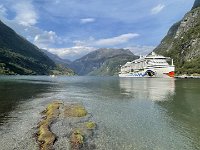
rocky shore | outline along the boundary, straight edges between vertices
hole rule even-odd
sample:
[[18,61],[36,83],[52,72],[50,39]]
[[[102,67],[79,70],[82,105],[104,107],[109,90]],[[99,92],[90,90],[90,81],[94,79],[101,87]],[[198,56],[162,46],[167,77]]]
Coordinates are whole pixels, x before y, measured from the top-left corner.
[[196,76],[197,75],[181,75],[179,76],[175,76],[175,78],[179,78],[184,79],[188,78],[193,79],[200,79],[200,75]]
[[87,111],[84,107],[84,106],[78,103],[74,103],[64,104],[63,102],[59,101],[54,101],[49,104],[43,112],[41,112],[41,120],[38,124],[36,134],[35,133],[36,140],[41,150],[67,149],[76,150],[86,150],[95,149],[95,144],[94,140],[95,134],[96,124],[93,120],[92,122],[92,117]]

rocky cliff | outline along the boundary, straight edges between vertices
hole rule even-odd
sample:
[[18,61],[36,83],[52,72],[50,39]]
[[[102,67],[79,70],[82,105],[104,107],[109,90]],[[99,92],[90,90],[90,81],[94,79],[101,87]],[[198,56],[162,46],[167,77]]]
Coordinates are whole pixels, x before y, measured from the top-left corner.
[[192,8],[193,9],[194,9],[200,6],[200,0],[195,0],[194,4]]
[[182,20],[176,23],[171,27],[166,36],[161,42],[160,44],[154,51],[159,54],[173,58],[176,66],[176,73],[179,74],[193,74],[197,73],[200,74],[200,0],[196,0],[192,9],[192,10],[185,15]]

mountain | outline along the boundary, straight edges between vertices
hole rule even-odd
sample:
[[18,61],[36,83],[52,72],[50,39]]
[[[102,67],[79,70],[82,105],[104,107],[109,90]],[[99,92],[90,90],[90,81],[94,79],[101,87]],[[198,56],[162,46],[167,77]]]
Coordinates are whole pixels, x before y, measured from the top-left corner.
[[195,0],[194,4],[192,8],[193,9],[194,9],[200,6],[200,0]]
[[139,58],[133,54],[130,50],[124,49],[99,49],[97,50],[92,52],[86,55],[81,58],[76,60],[70,64],[70,67],[79,75],[113,75],[119,72],[120,66],[120,65],[124,65],[127,61],[131,61],[137,58]]
[[196,74],[194,73],[200,74],[200,0],[196,0],[194,3],[192,10],[187,13],[183,18],[182,20],[176,23],[169,29],[168,33],[161,42],[158,47],[154,49],[155,52],[159,54],[173,58],[176,66],[176,73],[179,74]]
[[47,56],[57,64],[60,64],[67,67],[71,62],[71,61],[67,59],[63,59],[58,56],[58,55],[48,52],[47,50],[41,49]]
[[47,56],[38,48],[34,45],[21,36],[19,35],[13,30],[2,22],[0,20],[0,74],[11,74],[32,75],[42,75],[55,74],[53,73],[60,74],[68,74],[67,70],[63,69],[59,66],[57,65]]
[[58,56],[59,55],[53,54],[51,53],[46,50],[42,49],[40,50],[45,53],[51,60],[53,60],[56,65],[56,69],[54,69],[53,74],[62,75],[64,74],[67,75],[65,74],[70,75],[74,75],[74,71],[73,70],[69,68],[69,63],[70,65],[71,61],[67,59],[63,59]]
[[14,73],[21,74],[48,74],[50,70],[54,68],[56,66],[54,62],[45,55],[42,51],[22,37],[20,36],[13,30],[0,21],[0,67],[1,73],[16,74]]

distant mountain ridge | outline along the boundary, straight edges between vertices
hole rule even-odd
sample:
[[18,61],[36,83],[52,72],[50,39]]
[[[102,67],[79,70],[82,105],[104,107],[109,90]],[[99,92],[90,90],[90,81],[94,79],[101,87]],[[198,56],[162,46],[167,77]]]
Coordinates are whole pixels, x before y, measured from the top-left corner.
[[67,75],[65,74],[70,75],[74,75],[74,71],[69,67],[69,65],[71,62],[71,61],[67,59],[63,59],[61,58],[57,55],[49,52],[49,51],[42,49],[41,48],[42,52],[43,52],[52,60],[53,60],[57,67],[56,68],[53,72],[53,74],[62,75],[64,74]]
[[81,58],[76,60],[70,64],[70,67],[79,75],[113,75],[118,73],[121,65],[125,64],[128,61],[135,60],[133,59],[139,58],[133,54],[130,50],[124,49],[113,49],[103,48],[92,52],[86,55]]
[[74,73],[70,68],[69,70],[68,65],[79,75],[113,75],[118,73],[121,65],[125,64],[127,61],[131,61],[137,58],[130,50],[122,49],[100,49],[92,52],[84,56],[83,57],[72,62],[60,58],[56,55],[52,54],[45,50],[41,50],[37,47],[18,34],[13,30],[0,21],[0,74],[10,74],[33,75],[39,75],[60,74],[64,74],[73,75]]
[[182,20],[176,23],[169,29],[168,33],[161,42],[158,46],[158,47],[154,49],[155,52],[159,54],[173,58],[176,66],[176,73],[179,74],[193,74],[197,73],[200,74],[200,0],[196,0],[194,3],[192,10],[187,13],[183,18]]
[[[61,73],[68,74],[68,71],[68,70],[63,69],[59,66],[58,66],[47,56],[37,47],[18,34],[13,30],[2,22],[0,20],[0,74],[11,74],[32,75],[42,75],[55,74],[53,73],[59,74]],[[70,72],[69,72],[70,75],[72,73]]]
[[71,62],[71,61],[67,59],[63,59],[61,58],[57,55],[52,53],[47,50],[43,49],[41,49],[47,56],[57,64],[62,64],[60,65],[68,66]]

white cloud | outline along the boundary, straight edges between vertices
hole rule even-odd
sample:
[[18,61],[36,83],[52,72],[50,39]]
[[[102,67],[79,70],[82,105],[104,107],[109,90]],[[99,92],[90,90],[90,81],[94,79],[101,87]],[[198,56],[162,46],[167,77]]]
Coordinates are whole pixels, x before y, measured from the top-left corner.
[[61,44],[63,43],[63,39],[62,39],[58,36],[57,35],[55,32],[51,31],[44,31],[43,33],[39,34],[37,34],[34,38],[34,45],[35,43],[38,47],[42,48],[46,48],[52,45],[53,44]]
[[72,47],[60,48],[48,48],[47,50],[52,53],[55,54],[64,59],[67,59],[74,60],[83,56],[88,53],[93,51],[97,49],[98,48],[93,47],[89,45],[88,44],[86,41],[73,41],[73,45],[74,44]]
[[[7,25],[13,29],[19,34],[23,36],[28,40],[33,43],[40,48],[46,48],[53,47],[56,45],[61,45],[68,42],[68,39],[59,37],[54,31],[46,31],[39,28],[33,25],[36,23],[38,17],[37,16],[31,3],[30,2],[32,1],[27,1],[20,0],[20,2],[16,4],[14,3],[9,3],[11,8],[15,11],[16,15],[17,16],[13,19],[10,19],[12,20],[6,18],[7,12],[6,14],[7,10],[4,6],[5,5],[0,5],[0,19]],[[24,12],[25,16],[23,18],[23,14]],[[27,7],[27,8],[24,7],[28,6]],[[21,8],[22,10],[19,9]]]
[[[44,32],[43,30],[33,25],[37,22],[38,17],[30,0],[28,1],[22,0],[18,0],[17,4],[15,1],[6,1],[8,2],[4,4],[6,5],[0,5],[0,18],[2,22],[3,22],[14,30],[19,34],[23,36],[29,40],[29,41],[33,42],[35,35],[40,34]],[[15,15],[13,19],[8,19],[7,16],[10,10],[12,10],[12,13],[13,11]]]
[[136,45],[134,46],[127,47],[124,49],[129,49],[131,51],[136,55],[146,55],[153,51],[154,48],[155,50],[155,46],[150,46],[140,45]]
[[94,44],[97,46],[112,46],[121,44],[125,43],[134,38],[139,36],[139,34],[135,33],[129,33],[127,34],[122,34],[122,35],[110,38],[103,39],[97,40]]
[[16,16],[14,20],[20,24],[25,26],[29,26],[34,25],[37,23],[38,16],[33,5],[32,5],[31,1],[22,0],[16,3],[14,3],[14,5],[12,7],[16,13]]
[[[72,61],[81,57],[97,49],[99,49],[98,48],[86,45],[87,44],[81,41],[74,41],[75,45],[71,47],[65,48],[52,48],[46,49],[50,52],[54,54],[56,54],[60,57],[64,59],[68,59],[72,60]],[[153,51],[153,48],[154,50],[155,46],[153,46],[137,45],[133,46],[126,47],[123,49],[128,49],[134,53],[132,54],[139,55],[146,55]]]
[[0,18],[2,18],[6,16],[7,14],[7,10],[4,6],[4,5],[1,4],[0,7]]
[[[48,48],[48,52],[49,51],[52,53],[56,54],[60,57],[62,58],[66,58],[72,60],[74,60],[83,56],[88,53],[93,51],[99,48],[109,46],[113,46],[125,43],[134,38],[138,36],[139,36],[139,34],[133,33],[129,33],[127,34],[123,34],[119,36],[111,38],[103,39],[101,39],[97,40],[92,37],[91,36],[88,40],[82,41],[76,40],[78,41],[73,41],[74,45],[75,46],[64,48]],[[146,47],[143,47],[143,51],[145,48]],[[137,50],[139,49],[139,45],[137,48],[138,48]],[[134,48],[132,47],[131,47],[129,48]],[[141,47],[140,48],[141,50]],[[135,49],[136,51],[136,48]]]
[[[0,12],[0,18],[3,22],[14,30],[20,35],[24,37],[29,41],[33,43],[40,48],[46,48],[51,47],[55,45],[61,45],[68,42],[67,38],[62,38],[57,35],[54,31],[46,31],[39,28],[33,25],[30,25],[30,24],[26,26],[25,24],[19,23],[16,19],[10,20],[5,17],[5,14],[3,17],[1,14],[2,14],[0,10]],[[0,4],[0,8],[3,8],[1,5]],[[4,9],[0,9],[2,10]]]
[[95,22],[95,18],[82,18],[84,19],[80,19],[80,22],[83,24]]
[[151,9],[151,14],[157,14],[162,11],[165,7],[165,5],[163,4],[158,4],[158,5]]
[[14,20],[10,20],[4,17],[1,18],[4,23],[8,26],[12,28],[14,30],[20,35],[24,37],[31,42],[34,42],[34,39],[36,35],[39,35],[45,33],[43,32],[48,32],[46,31],[45,31],[35,26],[26,26],[19,24]]
[[75,45],[75,46],[67,48],[49,48],[48,51],[54,54],[56,54],[60,57],[64,59],[67,59],[74,60],[81,57],[86,54],[95,50],[96,48],[83,45]]

